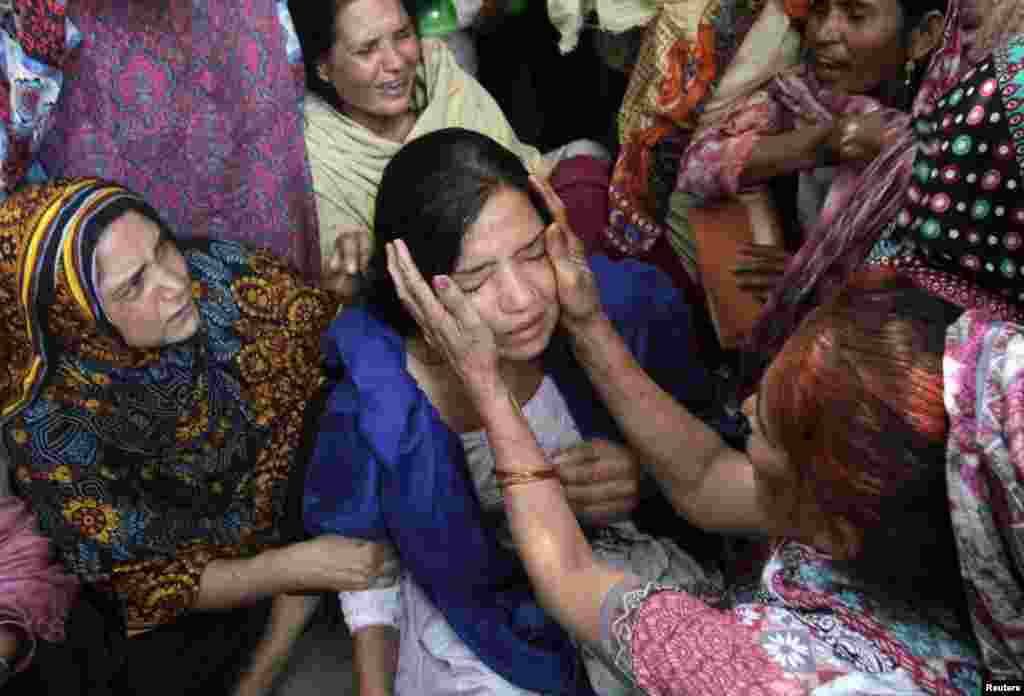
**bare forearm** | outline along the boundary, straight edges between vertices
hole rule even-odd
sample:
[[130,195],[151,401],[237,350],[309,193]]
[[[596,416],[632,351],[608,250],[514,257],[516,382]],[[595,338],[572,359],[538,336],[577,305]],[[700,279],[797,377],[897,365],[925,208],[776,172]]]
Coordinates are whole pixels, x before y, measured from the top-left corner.
[[817,161],[819,148],[825,141],[830,131],[830,126],[808,126],[780,134],[764,136],[758,140],[740,176],[740,185],[749,186],[768,181],[777,177],[784,176],[814,167]]
[[632,447],[641,454],[641,460],[675,510],[695,524],[708,530],[726,532],[763,530],[769,524],[761,507],[752,470],[744,453],[732,449],[715,431],[693,415],[653,381],[639,365],[609,321],[602,319],[573,334],[573,346],[578,359]]
[[283,570],[287,567],[284,549],[270,549],[250,558],[240,559],[218,559],[208,563],[201,576],[199,593],[193,608],[199,610],[209,610],[228,609],[250,605],[267,598],[287,593],[299,589],[292,586]]
[[270,693],[275,682],[285,670],[292,655],[296,643],[302,634],[320,600],[319,595],[278,595],[274,600],[264,635],[254,650],[250,666],[241,677],[235,696],[255,696]]
[[383,625],[372,625],[358,630],[353,636],[355,663],[358,682],[358,692],[367,696],[381,696],[393,693],[395,677],[397,670],[400,635],[398,630],[391,626]]
[[[604,567],[596,560],[557,479],[547,479],[508,487],[505,492],[505,504],[511,532],[541,604],[565,627],[585,640],[597,640],[600,634],[600,606],[606,591],[624,576],[620,573]],[[520,412],[509,398],[500,398],[481,410],[495,457],[496,468],[505,471],[534,471],[549,466]]]
[[631,445],[635,448],[670,501],[681,501],[696,490],[711,462],[728,447],[717,433],[694,416],[654,382],[638,364],[609,320],[596,321],[587,331],[572,334],[576,356]]

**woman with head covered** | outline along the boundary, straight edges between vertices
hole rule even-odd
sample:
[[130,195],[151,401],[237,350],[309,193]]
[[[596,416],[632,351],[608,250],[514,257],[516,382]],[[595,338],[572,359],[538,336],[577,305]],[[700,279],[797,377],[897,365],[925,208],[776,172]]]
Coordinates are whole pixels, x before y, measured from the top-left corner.
[[[283,262],[264,252],[253,253],[234,243],[203,241],[178,244],[154,210],[131,191],[104,181],[85,179],[22,188],[0,206],[0,419],[18,494],[30,501],[69,572],[111,600],[117,628],[105,663],[88,665],[96,684],[109,683],[116,689],[228,690],[249,666],[263,678],[275,671],[261,669],[285,656],[312,604],[288,594],[368,587],[388,555],[378,546],[328,536],[301,542],[288,502],[302,480],[304,414],[326,380],[318,341],[337,304],[321,291],[309,288]],[[154,685],[148,672],[153,655],[176,662]],[[269,633],[283,627],[285,635],[263,644],[250,665],[250,652],[269,624]]]

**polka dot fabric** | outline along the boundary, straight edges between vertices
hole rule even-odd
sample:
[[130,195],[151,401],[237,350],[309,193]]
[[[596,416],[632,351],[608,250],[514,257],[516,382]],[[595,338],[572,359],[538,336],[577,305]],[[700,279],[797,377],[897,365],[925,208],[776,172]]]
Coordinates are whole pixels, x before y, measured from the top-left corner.
[[905,203],[885,241],[894,252],[873,260],[901,266],[929,285],[943,285],[943,294],[961,296],[972,287],[993,298],[988,302],[1015,314],[1024,303],[1024,180],[1024,34],[1003,44],[999,50],[967,72],[958,84],[938,102],[934,111],[914,124],[923,141],[916,160]]

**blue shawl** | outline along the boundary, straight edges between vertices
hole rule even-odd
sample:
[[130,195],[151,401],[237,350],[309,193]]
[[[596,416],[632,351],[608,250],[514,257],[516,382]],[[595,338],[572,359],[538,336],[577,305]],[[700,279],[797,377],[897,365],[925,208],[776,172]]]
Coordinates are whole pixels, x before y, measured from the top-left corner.
[[[498,545],[494,531],[484,520],[459,436],[450,430],[407,370],[403,338],[358,306],[336,318],[324,339],[329,369],[340,377],[330,395],[306,481],[303,521],[311,533],[332,533],[393,542],[404,566],[462,639],[490,668],[520,688],[552,694],[593,694],[569,636],[537,605],[518,555]],[[699,414],[713,409],[710,377],[694,357],[690,309],[658,269],[632,261],[614,262],[600,256],[591,259],[606,311],[638,361],[664,389]],[[543,357],[545,371],[557,384],[584,439],[599,437],[622,442],[623,437],[587,377],[575,361],[564,337],[557,334]]]

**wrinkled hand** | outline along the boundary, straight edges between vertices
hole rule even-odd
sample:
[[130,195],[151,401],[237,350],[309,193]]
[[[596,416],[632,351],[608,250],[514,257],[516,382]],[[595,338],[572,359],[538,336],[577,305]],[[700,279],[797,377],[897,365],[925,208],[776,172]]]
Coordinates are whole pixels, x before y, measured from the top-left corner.
[[544,200],[553,219],[545,231],[545,238],[547,253],[553,268],[557,285],[557,294],[561,309],[560,318],[563,325],[572,332],[578,332],[594,321],[603,318],[604,314],[595,278],[587,260],[584,244],[572,231],[564,204],[546,179],[531,175],[530,184]]
[[584,441],[555,455],[552,460],[559,469],[560,478],[565,488],[566,496],[574,513],[583,524],[593,526],[600,526],[625,519],[635,510],[642,496],[644,476],[640,461],[634,452],[626,446],[596,438]]
[[737,287],[755,295],[762,303],[766,302],[781,280],[791,255],[779,246],[750,243],[743,246],[738,256],[738,264],[732,269],[737,281]]
[[395,284],[398,296],[422,330],[425,340],[436,350],[441,352],[472,395],[482,400],[498,394],[502,385],[498,367],[499,360],[493,330],[483,322],[472,304],[450,277],[440,275],[433,278],[434,291],[427,285],[411,257],[404,242],[399,239],[386,246],[388,272]]
[[296,543],[284,548],[288,555],[286,571],[300,576],[294,587],[294,592],[312,592],[329,590],[334,592],[366,590],[372,587],[393,584],[399,571],[398,559],[393,548],[387,544],[329,534],[325,534],[306,541]]
[[365,228],[341,229],[335,241],[333,254],[325,260],[322,272],[322,287],[338,294],[347,300],[352,300],[360,289],[362,276],[368,266],[373,251],[370,232]]
[[883,111],[875,111],[865,114],[842,116],[835,121],[826,141],[826,145],[834,158],[839,162],[869,162],[876,158],[884,148],[891,133]]

